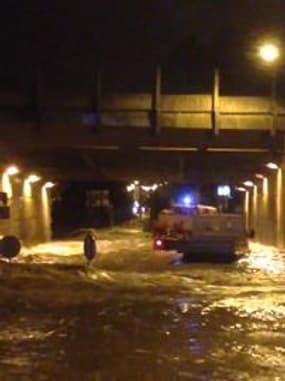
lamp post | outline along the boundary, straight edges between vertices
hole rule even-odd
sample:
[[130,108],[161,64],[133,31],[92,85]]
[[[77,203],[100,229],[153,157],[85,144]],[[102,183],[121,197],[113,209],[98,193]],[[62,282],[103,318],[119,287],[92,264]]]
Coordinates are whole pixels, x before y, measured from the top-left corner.
[[259,47],[259,56],[265,65],[271,67],[271,73],[272,77],[271,82],[271,104],[270,109],[272,117],[271,136],[274,136],[276,131],[276,119],[277,113],[276,106],[277,84],[277,68],[281,53],[279,47],[275,44],[269,42],[265,43]]
[[8,167],[7,167],[2,176],[2,191],[7,193],[8,198],[12,198],[13,194],[13,189],[11,179],[11,177],[19,173],[19,170],[17,166],[13,165],[12,165]]
[[24,180],[24,184],[23,191],[24,196],[29,198],[33,195],[32,194],[31,184],[33,184],[41,180],[41,179],[38,175],[32,174],[31,174]]
[[279,59],[280,55],[280,50],[278,46],[272,43],[265,43],[259,47],[259,55],[262,60],[266,63],[271,64],[275,62]]
[[249,227],[250,223],[249,218],[249,214],[250,202],[249,191],[246,187],[240,186],[242,187],[236,187],[236,190],[244,194],[243,201],[243,212],[245,224],[245,229],[248,234],[249,231]]

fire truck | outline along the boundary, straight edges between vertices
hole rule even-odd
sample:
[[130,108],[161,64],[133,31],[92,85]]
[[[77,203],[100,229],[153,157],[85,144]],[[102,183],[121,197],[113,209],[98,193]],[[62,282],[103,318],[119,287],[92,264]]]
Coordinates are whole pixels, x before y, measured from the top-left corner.
[[182,253],[185,261],[214,262],[231,262],[238,259],[249,251],[247,233],[245,227],[244,218],[242,214],[228,213],[222,213],[214,206],[198,204],[184,205],[177,204],[168,209],[163,209],[159,214],[157,220],[154,224],[153,229],[153,244],[155,250],[173,250]]

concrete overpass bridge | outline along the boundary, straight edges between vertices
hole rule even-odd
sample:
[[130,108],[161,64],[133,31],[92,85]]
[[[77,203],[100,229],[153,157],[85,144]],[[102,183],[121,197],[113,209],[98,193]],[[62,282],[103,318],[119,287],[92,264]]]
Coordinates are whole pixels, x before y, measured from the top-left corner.
[[[240,175],[249,173],[263,161],[283,154],[284,148],[285,118],[285,103],[264,97],[224,96],[219,94],[218,85],[214,86],[212,94],[162,94],[158,78],[152,94],[102,94],[99,88],[94,96],[83,95],[40,93],[35,100],[21,94],[0,94],[0,123],[2,156],[7,161],[17,159],[29,166],[47,170],[55,176],[127,179],[135,177],[153,178],[160,174],[171,179],[183,179],[203,173],[211,175],[212,170],[218,175],[233,178],[233,174]],[[229,164],[234,162],[235,172]]]
[[[161,74],[158,69],[152,92],[141,94],[109,94],[102,92],[100,75],[93,94],[81,95],[69,93],[56,94],[39,87],[35,97],[12,93],[0,94],[0,114],[1,150],[3,166],[10,161],[21,163],[25,168],[36,170],[56,180],[64,179],[93,180],[131,180],[138,178],[148,181],[166,180],[170,181],[215,182],[226,181],[234,184],[253,176],[257,172],[262,172],[267,178],[267,195],[265,195],[265,185],[258,181],[254,191],[248,189],[245,193],[245,208],[248,226],[256,229],[258,238],[267,243],[277,243],[283,247],[285,223],[284,167],[285,102],[271,97],[234,96],[220,94],[218,73],[216,73],[212,92],[207,94],[164,94],[161,90]],[[264,164],[269,161],[277,161],[280,167],[276,173],[265,171]]]

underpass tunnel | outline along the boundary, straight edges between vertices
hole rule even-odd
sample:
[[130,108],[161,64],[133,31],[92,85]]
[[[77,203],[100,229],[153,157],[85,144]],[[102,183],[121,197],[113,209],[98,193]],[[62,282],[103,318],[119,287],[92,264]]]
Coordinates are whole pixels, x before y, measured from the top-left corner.
[[[23,175],[33,172],[39,173],[45,178],[57,182],[55,193],[59,194],[70,181],[90,183],[94,182],[108,184],[115,183],[126,184],[137,179],[143,183],[165,182],[179,184],[193,184],[202,189],[210,185],[214,188],[221,184],[229,184],[232,189],[237,205],[241,205],[245,218],[248,231],[255,231],[255,240],[262,243],[275,245],[280,247],[284,247],[285,201],[285,178],[284,171],[285,165],[281,155],[275,156],[268,152],[240,152],[236,151],[228,152],[219,151],[213,152],[208,152],[204,150],[190,151],[176,149],[154,150],[141,150],[137,148],[103,149],[58,149],[52,148],[43,150],[35,147],[17,149],[17,154],[11,155],[13,162],[20,164]],[[265,166],[270,162],[277,163],[277,169],[271,169]],[[246,180],[253,182],[253,186],[243,185]],[[239,192],[236,188],[244,188],[244,192]],[[9,155],[4,159],[8,163]],[[50,238],[50,233],[45,236]]]

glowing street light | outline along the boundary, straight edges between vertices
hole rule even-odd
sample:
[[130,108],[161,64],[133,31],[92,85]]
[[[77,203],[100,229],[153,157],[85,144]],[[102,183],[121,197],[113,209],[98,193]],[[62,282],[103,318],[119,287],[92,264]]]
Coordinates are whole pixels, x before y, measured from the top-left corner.
[[266,43],[260,47],[259,50],[259,55],[263,61],[270,64],[277,61],[280,56],[280,52],[279,48],[275,45],[271,43]]
[[37,175],[33,174],[31,175],[29,175],[25,181],[28,183],[35,183],[39,181],[40,180],[42,179]]
[[8,176],[12,176],[19,173],[19,170],[17,166],[13,165],[9,166],[5,171],[5,172]]
[[131,192],[135,189],[135,185],[133,184],[129,184],[131,185],[127,185],[126,190],[127,188],[127,192]]
[[55,185],[55,183],[49,181],[47,182],[43,185],[44,190],[45,189],[49,189],[54,187]]
[[32,188],[31,184],[38,182],[38,181],[42,179],[38,176],[34,174],[31,174],[24,180],[23,193],[25,197],[32,197]]
[[244,181],[243,184],[247,187],[254,187],[254,183],[252,181],[248,180],[246,181]]
[[240,192],[247,192],[247,189],[243,187],[236,187],[236,190]]
[[256,173],[255,176],[257,179],[263,180],[265,177],[265,176],[259,173]]
[[270,162],[266,164],[266,167],[273,170],[278,170],[279,167],[276,163]]
[[272,116],[272,126],[270,130],[270,133],[272,136],[275,135],[276,130],[277,116],[277,107],[276,103],[277,93],[277,79],[278,63],[281,53],[282,53],[278,45],[268,42],[260,46],[258,51],[260,59],[266,64],[271,67],[271,76],[272,74],[271,83],[271,105],[270,105]]

